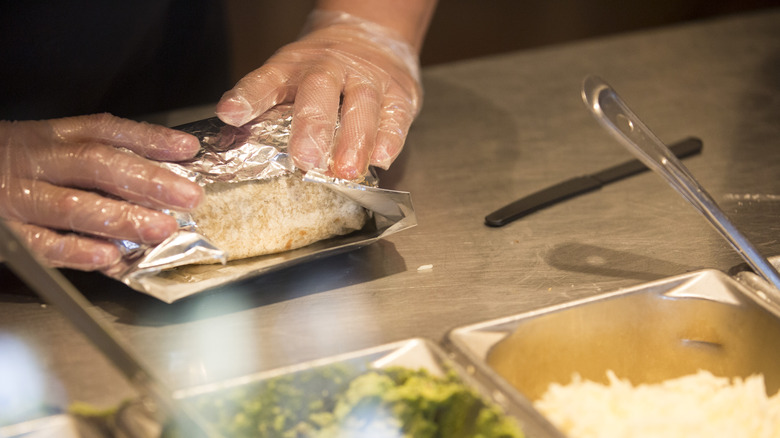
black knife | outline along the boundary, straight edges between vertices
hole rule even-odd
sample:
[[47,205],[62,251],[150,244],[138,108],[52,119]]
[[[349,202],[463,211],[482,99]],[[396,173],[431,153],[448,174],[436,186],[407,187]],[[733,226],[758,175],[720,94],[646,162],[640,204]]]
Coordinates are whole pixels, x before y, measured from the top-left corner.
[[[485,224],[494,227],[500,227],[529,214],[570,198],[599,189],[605,185],[648,170],[643,163],[635,159],[609,168],[594,174],[576,177],[554,185],[529,195],[493,212],[485,217]],[[703,147],[701,139],[691,137],[670,145],[670,149],[678,158],[682,158],[699,153]]]

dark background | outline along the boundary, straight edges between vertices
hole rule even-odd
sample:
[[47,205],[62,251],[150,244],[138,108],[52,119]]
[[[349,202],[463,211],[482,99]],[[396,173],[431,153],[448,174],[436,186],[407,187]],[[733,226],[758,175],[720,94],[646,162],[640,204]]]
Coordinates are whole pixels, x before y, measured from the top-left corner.
[[[780,6],[779,0],[662,0],[658,1],[578,0],[440,0],[421,57],[424,66],[515,50],[537,47],[585,38],[643,29]],[[313,4],[311,0],[288,2],[258,2],[254,0],[227,0],[227,18],[231,24],[232,76],[235,80],[259,65],[279,47],[295,38]]]
[[[100,0],[70,0],[62,3],[50,0],[0,1],[0,106],[0,120],[46,119],[103,112],[132,118],[216,102],[236,81],[265,62],[281,46],[296,39],[315,0],[279,1],[237,0],[136,0],[132,2],[107,2]],[[427,66],[577,40],[742,13],[759,13],[764,9],[780,6],[780,0],[672,0],[628,2],[613,0],[440,0],[421,54],[422,66]]]

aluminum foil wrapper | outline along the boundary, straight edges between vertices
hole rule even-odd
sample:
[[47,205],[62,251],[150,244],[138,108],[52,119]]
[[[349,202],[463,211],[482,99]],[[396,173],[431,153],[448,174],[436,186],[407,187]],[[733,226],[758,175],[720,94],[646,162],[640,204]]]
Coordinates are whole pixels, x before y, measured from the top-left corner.
[[202,147],[197,156],[188,162],[162,163],[163,166],[203,186],[216,182],[237,182],[268,179],[297,173],[307,182],[322,184],[361,205],[370,213],[370,219],[362,230],[318,242],[305,247],[280,253],[226,262],[226,254],[198,232],[197,225],[188,213],[170,212],[179,221],[179,231],[157,246],[149,247],[126,241],[117,242],[130,264],[129,268],[114,277],[133,288],[169,303],[194,294],[324,256],[360,248],[396,232],[415,226],[417,222],[409,193],[381,189],[373,171],[361,182],[337,179],[317,171],[299,172],[287,152],[287,146],[292,118],[292,108],[288,105],[275,107],[254,121],[241,127],[227,126],[216,117],[193,122],[176,128],[199,137]]

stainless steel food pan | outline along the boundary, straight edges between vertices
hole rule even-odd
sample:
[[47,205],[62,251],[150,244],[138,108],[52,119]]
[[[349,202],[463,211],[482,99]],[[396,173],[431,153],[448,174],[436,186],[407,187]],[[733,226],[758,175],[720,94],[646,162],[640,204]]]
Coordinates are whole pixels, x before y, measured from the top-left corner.
[[[451,371],[455,372],[465,385],[476,391],[482,398],[516,419],[526,436],[532,438],[562,437],[557,430],[540,415],[523,399],[505,395],[499,389],[469,373],[466,367],[453,361],[441,347],[429,340],[420,337],[406,340],[269,371],[259,373],[217,383],[200,386],[178,391],[174,397],[183,401],[191,400],[228,390],[246,388],[251,391],[255,384],[266,382],[278,377],[293,376],[303,376],[319,369],[336,366],[346,366],[356,374],[374,368],[383,368],[397,366],[413,369],[425,369],[431,374],[440,376]],[[123,412],[118,422],[127,436],[134,438],[138,436],[133,430],[144,430],[144,418],[136,417],[132,406]]]
[[780,316],[775,307],[762,300],[761,292],[719,271],[703,270],[552,307],[454,329],[448,333],[445,340],[447,347],[455,351],[466,361],[473,362],[476,370],[508,392],[516,391],[532,401],[540,397],[551,383],[569,384],[573,373],[579,373],[583,378],[606,383],[606,370],[613,370],[619,378],[627,378],[634,384],[657,382],[706,369],[716,375],[746,377],[755,373],[763,373],[769,395],[777,392],[780,386]]

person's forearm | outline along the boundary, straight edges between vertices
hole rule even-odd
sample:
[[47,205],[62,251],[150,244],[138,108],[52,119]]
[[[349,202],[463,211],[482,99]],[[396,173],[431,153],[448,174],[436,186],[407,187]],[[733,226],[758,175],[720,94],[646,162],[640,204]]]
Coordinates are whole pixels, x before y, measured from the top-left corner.
[[316,8],[321,10],[345,12],[381,25],[394,31],[415,49],[419,53],[438,0],[317,0]]

